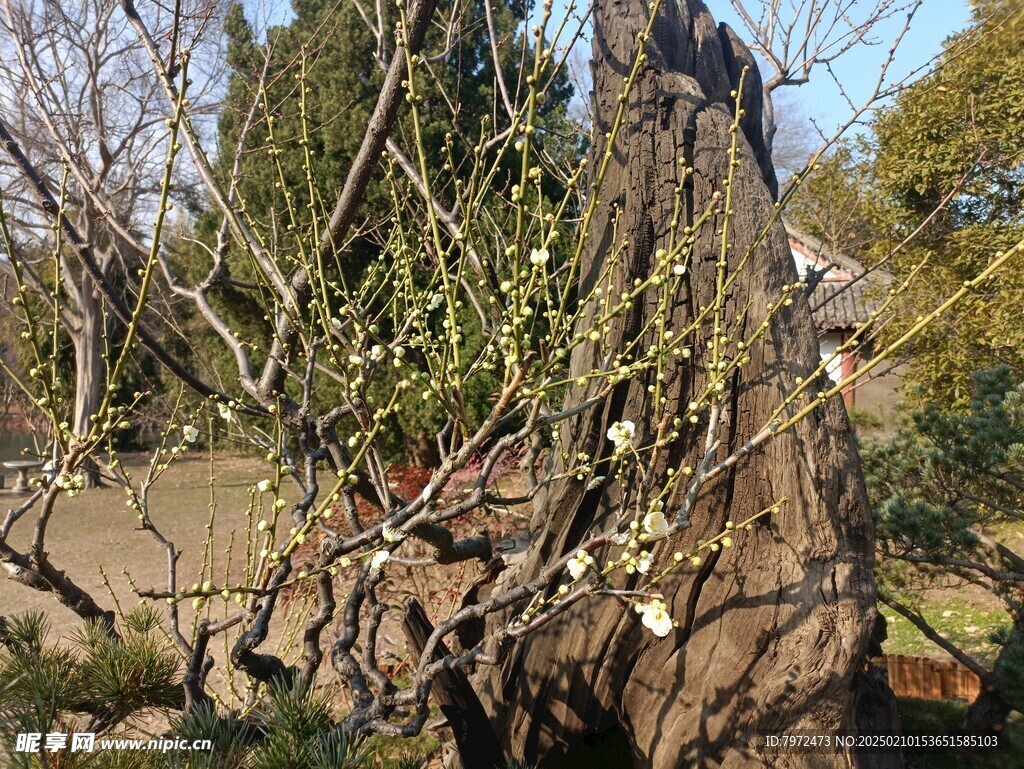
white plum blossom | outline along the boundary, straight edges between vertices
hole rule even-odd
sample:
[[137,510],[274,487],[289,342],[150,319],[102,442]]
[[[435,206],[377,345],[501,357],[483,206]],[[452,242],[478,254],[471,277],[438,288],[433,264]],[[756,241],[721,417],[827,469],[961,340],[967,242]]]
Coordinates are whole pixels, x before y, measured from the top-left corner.
[[194,443],[199,435],[199,431],[194,425],[187,425],[182,428],[184,439],[190,443]]
[[371,560],[371,569],[378,570],[386,563],[390,556],[390,552],[386,550],[379,550],[374,553]]
[[642,525],[645,531],[651,535],[660,535],[668,532],[668,523],[664,514],[661,510],[661,504],[659,501],[657,509],[653,510],[646,515],[642,521]]
[[635,424],[631,421],[627,420],[613,423],[607,432],[608,439],[612,441],[619,452],[623,451],[633,440],[635,433]]
[[583,550],[579,550],[573,558],[568,561],[567,568],[574,581],[580,579],[586,572],[589,566],[593,564],[593,558]]
[[220,417],[226,421],[231,422],[233,418],[233,413],[230,407],[226,404],[222,403],[218,403],[218,412]]
[[573,580],[577,580],[581,578],[586,571],[586,567],[583,562],[573,558],[567,564],[568,570]]
[[394,543],[402,541],[406,535],[404,532],[385,523],[383,527],[382,535],[384,540],[389,543]]
[[257,483],[257,488],[259,492],[264,493],[268,492],[272,487],[272,483],[269,479],[264,479]]
[[637,560],[635,568],[641,573],[646,574],[650,569],[653,564],[653,556],[647,551],[641,551]]
[[642,615],[641,620],[644,626],[651,630],[657,637],[665,637],[671,632],[673,625],[672,619],[667,612],[667,605],[663,602],[657,599],[653,599],[649,604],[641,604],[637,606],[637,611]]
[[340,331],[342,330],[343,326],[342,322],[337,318],[332,317],[330,320],[331,325],[337,330]]
[[539,249],[533,249],[529,258],[532,265],[539,267],[543,267],[549,259],[549,253],[547,249],[543,247]]
[[441,306],[444,300],[444,295],[441,293],[435,293],[431,298],[426,307],[426,311],[431,311],[436,309]]

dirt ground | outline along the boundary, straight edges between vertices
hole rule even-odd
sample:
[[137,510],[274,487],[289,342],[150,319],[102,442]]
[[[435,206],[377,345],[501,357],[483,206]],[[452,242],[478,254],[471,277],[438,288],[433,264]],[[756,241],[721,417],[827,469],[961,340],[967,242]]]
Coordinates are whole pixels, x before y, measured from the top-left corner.
[[[47,547],[51,561],[104,606],[128,611],[140,602],[127,577],[140,587],[167,587],[167,554],[149,532],[138,530],[136,513],[127,507],[125,491],[115,486],[85,492],[73,499],[61,496],[48,528]],[[150,492],[151,517],[163,535],[181,551],[178,567],[179,590],[203,580],[202,565],[210,514],[210,461],[198,453],[176,461]],[[215,585],[223,584],[225,571],[230,571],[233,583],[241,582],[253,485],[271,476],[272,466],[254,457],[217,456],[213,470],[216,481],[216,508],[212,524]],[[388,588],[393,604],[381,628],[382,661],[395,676],[404,676],[405,641],[400,625],[402,604],[411,596],[420,600],[435,623],[453,612],[467,583],[479,572],[479,565],[471,562],[454,567],[415,569],[396,563],[388,569]],[[0,614],[9,615],[32,610],[42,611],[50,622],[50,640],[65,644],[82,621],[50,595],[40,593],[0,576]],[[289,663],[295,661],[309,597],[301,595],[284,596],[284,611],[279,610],[262,651],[278,653]],[[209,682],[211,693],[225,703],[237,704],[244,694],[242,678],[236,674],[233,691],[224,673],[229,649],[243,625],[215,639],[210,650],[217,662]],[[410,749],[421,753],[435,750],[438,742],[426,733],[412,743],[379,740],[373,747],[377,756],[403,755]],[[31,512],[16,524],[8,542],[23,552],[31,540],[35,519]],[[338,682],[327,664],[321,683],[332,688],[339,713],[347,709],[347,694],[337,689]],[[125,455],[121,459],[138,479],[144,475],[149,459],[141,455]],[[190,638],[196,613],[188,600],[180,605],[182,632]],[[238,609],[234,602],[210,601],[209,616],[214,620]],[[0,518],[25,498],[0,490]],[[164,724],[162,715],[137,720],[135,727],[148,734]],[[299,489],[290,480],[281,495],[290,502],[299,499]],[[496,539],[503,536],[503,526],[493,517],[485,523]],[[327,646],[338,636],[334,627],[324,633]],[[336,593],[341,601],[345,596],[344,573]],[[485,525],[480,519],[466,522],[471,531]],[[154,605],[162,615],[167,609],[161,600]],[[233,539],[230,565],[225,551]],[[111,589],[106,588],[101,568],[106,573]]]
[[[178,590],[210,578],[219,589],[230,572],[232,585],[242,582],[248,533],[261,516],[249,517],[254,485],[272,474],[272,465],[253,457],[217,456],[213,469],[216,480],[216,508],[212,523],[213,576],[202,573],[207,527],[210,522],[210,459],[197,454],[175,461],[150,491],[151,518],[160,531],[181,553],[178,563]],[[84,492],[75,498],[61,497],[48,527],[47,548],[52,563],[93,596],[102,607],[129,611],[140,602],[128,577],[140,588],[167,589],[167,552],[149,532],[138,529],[136,513],[127,507],[125,491],[113,485]],[[405,642],[401,628],[402,608],[409,598],[418,598],[434,621],[448,617],[457,607],[463,589],[481,568],[476,562],[450,567],[411,568],[396,561],[388,570],[387,586],[392,605],[381,628],[382,662],[402,676]],[[9,615],[32,610],[43,611],[51,624],[51,641],[66,640],[82,621],[51,595],[40,593],[0,576],[0,614]],[[311,600],[311,589],[283,596],[268,639],[260,651],[277,653],[289,664],[298,657],[302,626]],[[235,702],[243,692],[238,688],[231,692],[222,675],[231,644],[246,627],[241,624],[214,640],[210,650],[217,662],[209,683],[215,693]],[[15,549],[26,551],[36,521],[31,512],[16,524],[8,541]],[[215,621],[239,609],[233,601],[226,603],[217,596],[201,611]],[[180,604],[181,631],[191,638],[196,614],[189,600]],[[139,454],[121,458],[136,478],[143,477],[149,459]],[[0,494],[0,517],[24,498],[3,490]],[[301,491],[287,478],[281,494],[288,502],[297,501]],[[493,518],[485,523],[495,538],[503,536],[502,527]],[[347,593],[343,572],[336,593],[340,604]],[[471,532],[486,525],[480,519],[465,522]],[[338,636],[334,627],[323,634],[327,646]],[[168,609],[162,600],[153,604],[162,615]],[[410,541],[411,556],[419,555],[415,542]],[[305,564],[302,556],[298,557],[295,572]],[[105,586],[102,572],[106,573],[110,589]],[[235,687],[245,685],[236,675]]]
[[[62,495],[47,529],[47,549],[52,563],[93,596],[101,605],[113,608],[113,601],[104,584],[100,568],[106,571],[113,593],[127,612],[136,602],[125,572],[141,587],[167,587],[167,554],[149,532],[138,530],[136,513],[127,507],[125,492],[114,485],[83,493],[73,499]],[[175,462],[150,491],[151,518],[164,536],[174,542],[181,555],[178,566],[179,582],[187,587],[199,579],[207,525],[210,519],[209,459],[195,455]],[[271,465],[249,457],[224,457],[216,460],[214,471],[217,478],[216,511],[213,524],[214,546],[223,575],[223,552],[233,532],[237,542],[244,543],[251,486],[271,473]],[[61,633],[79,623],[77,617],[55,599],[6,579],[0,581],[0,613],[9,614],[35,609],[44,611],[50,617],[54,630]],[[30,541],[35,520],[31,512],[16,524],[8,541],[15,548],[24,551]],[[123,456],[122,461],[139,478],[146,471],[144,456]],[[6,491],[0,493],[0,510],[4,515],[23,498]],[[288,488],[286,498],[297,498],[297,492]]]

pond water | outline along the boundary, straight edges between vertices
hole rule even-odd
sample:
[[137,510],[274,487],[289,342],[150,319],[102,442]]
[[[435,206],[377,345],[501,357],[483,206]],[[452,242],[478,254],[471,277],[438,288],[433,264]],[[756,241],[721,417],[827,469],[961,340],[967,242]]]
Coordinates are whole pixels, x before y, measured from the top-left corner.
[[25,448],[31,448],[34,446],[31,434],[24,431],[12,430],[0,430],[0,462],[28,458],[21,455],[21,450]]
[[[34,451],[33,435],[24,429],[10,429],[6,427],[0,427],[0,462],[22,459],[31,459],[31,456],[24,456],[20,453],[23,449],[28,448]],[[152,430],[147,430],[141,432],[133,449],[148,450],[160,444],[160,431]],[[2,467],[0,473],[3,473]],[[45,448],[45,444],[41,448]]]

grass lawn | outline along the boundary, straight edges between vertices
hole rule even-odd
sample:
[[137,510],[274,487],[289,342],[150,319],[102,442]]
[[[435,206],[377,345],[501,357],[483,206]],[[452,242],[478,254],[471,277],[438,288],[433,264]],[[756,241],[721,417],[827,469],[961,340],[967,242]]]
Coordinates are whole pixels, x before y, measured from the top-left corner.
[[[983,606],[962,598],[945,597],[926,600],[922,612],[929,624],[960,648],[985,665],[991,665],[998,649],[990,640],[991,632],[1010,623],[1009,613],[997,606]],[[881,610],[887,622],[888,639],[882,648],[886,653],[928,657],[947,658],[946,652],[929,640],[907,620],[887,607],[881,606]]]
[[440,746],[439,740],[425,729],[421,734],[414,738],[407,738],[389,737],[378,735],[373,737],[368,741],[367,748],[369,754],[372,758],[372,766],[384,769],[420,769],[427,756],[432,756]]

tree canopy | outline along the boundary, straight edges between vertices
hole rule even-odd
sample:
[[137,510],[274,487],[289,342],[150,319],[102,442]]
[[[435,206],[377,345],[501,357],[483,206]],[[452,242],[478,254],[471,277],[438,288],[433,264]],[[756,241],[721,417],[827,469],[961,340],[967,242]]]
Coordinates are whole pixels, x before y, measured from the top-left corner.
[[[861,452],[876,525],[879,553],[884,557],[878,568],[882,600],[917,625],[926,635],[978,673],[990,691],[973,709],[971,731],[998,729],[1011,708],[1024,709],[1024,614],[1019,587],[1024,578],[1024,560],[1001,540],[999,525],[1024,521],[1024,389],[1005,367],[974,374],[971,400],[967,411],[949,411],[934,403],[907,415],[907,425],[889,439],[866,441]],[[917,604],[925,589],[949,583],[979,586],[1003,603],[1011,621],[993,639],[1000,648],[991,671],[940,635],[921,614]]]
[[[866,136],[846,141],[819,162],[821,168],[809,178],[788,213],[805,229],[831,245],[891,271],[902,281],[916,272],[913,289],[897,303],[879,338],[886,343],[896,339],[996,256],[1018,242],[1024,232],[1024,149],[1019,130],[1024,118],[1024,4],[1019,0],[991,0],[978,4],[971,27],[947,39],[936,70],[903,90],[892,106],[881,112]],[[1024,273],[1018,265],[991,279],[914,342],[904,378],[929,400],[966,406],[971,400],[971,372],[1004,363],[1018,373],[1024,371],[1024,326],[1018,321],[1024,301]]]
[[[290,22],[257,35],[239,3],[230,8],[225,24],[230,81],[219,125],[219,169],[226,185],[233,177],[247,216],[271,243],[278,258],[298,264],[300,237],[292,233],[305,227],[310,204],[326,219],[358,152],[391,58],[401,53],[385,35],[375,33],[374,22],[390,29],[398,12],[389,5],[382,8],[383,17],[375,22],[364,18],[356,4],[325,0],[295,0]],[[451,175],[472,162],[470,149],[481,136],[506,130],[512,117],[502,106],[506,91],[512,104],[523,103],[528,85],[521,75],[528,7],[514,0],[489,4],[440,3],[437,22],[427,34],[422,102],[417,126],[407,112],[399,116],[388,151],[412,165],[417,144],[424,146],[429,175]],[[562,167],[577,165],[587,144],[566,116],[574,93],[565,68],[555,73],[536,109],[537,151]],[[417,403],[409,396],[396,418],[396,450],[403,449],[416,462],[436,462],[433,435],[447,416],[435,403]],[[353,282],[385,246],[372,227],[358,231],[327,269],[332,277]],[[400,200],[409,193],[392,174],[378,174],[367,189],[359,214],[372,220],[398,203],[414,214],[414,205]],[[224,286],[218,305],[236,324],[257,329],[271,309],[241,299],[240,291]],[[505,196],[520,172],[511,158],[492,182],[494,193],[486,203],[488,213],[505,229],[512,227]],[[467,407],[483,415],[500,383],[487,376],[471,380]],[[478,354],[484,340],[479,319],[471,308],[460,310],[468,358]],[[546,207],[566,193],[557,173],[546,176],[535,192]],[[243,253],[234,248],[228,267],[234,276],[248,281],[253,267]],[[450,183],[433,185],[439,204],[455,211],[457,191]],[[211,245],[220,219],[212,211],[197,224],[202,238]],[[234,364],[220,349],[207,356],[229,368]],[[337,395],[330,386],[317,394],[324,402]],[[245,131],[246,150],[236,157],[235,150]],[[501,84],[495,69],[495,57],[502,63]]]

